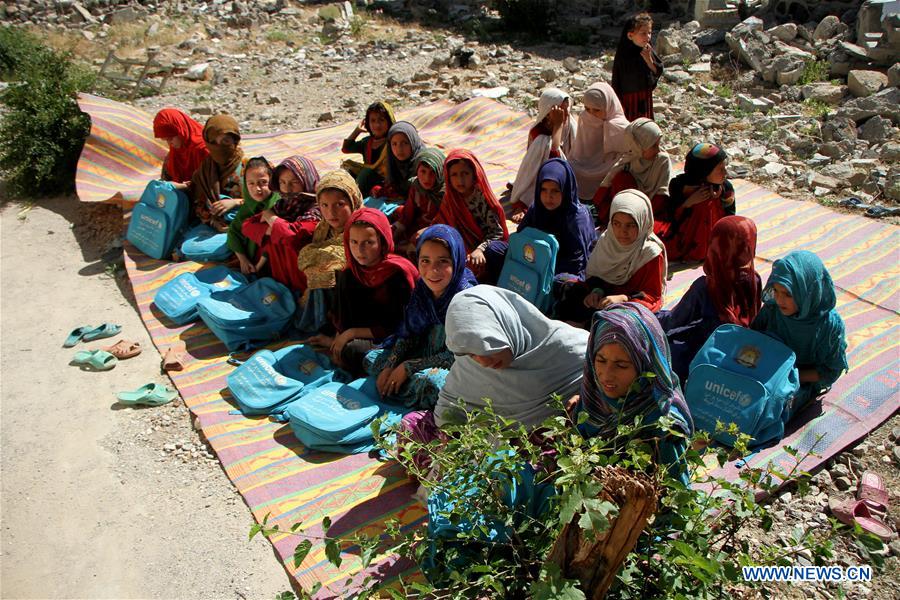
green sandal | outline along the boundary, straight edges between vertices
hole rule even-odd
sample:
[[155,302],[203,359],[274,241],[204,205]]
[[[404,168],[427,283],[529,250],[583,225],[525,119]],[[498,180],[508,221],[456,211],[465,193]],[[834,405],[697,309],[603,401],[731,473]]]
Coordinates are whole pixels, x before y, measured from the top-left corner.
[[83,334],[81,341],[88,342],[100,339],[112,337],[118,334],[122,330],[121,325],[108,323],[105,323],[97,327],[90,329]]
[[160,406],[168,403],[178,396],[178,392],[158,383],[149,383],[131,392],[121,392],[116,395],[119,403],[126,405],[135,405]]
[[71,364],[99,371],[106,371],[115,367],[118,361],[118,359],[110,353],[103,350],[83,350],[76,353],[71,360]]

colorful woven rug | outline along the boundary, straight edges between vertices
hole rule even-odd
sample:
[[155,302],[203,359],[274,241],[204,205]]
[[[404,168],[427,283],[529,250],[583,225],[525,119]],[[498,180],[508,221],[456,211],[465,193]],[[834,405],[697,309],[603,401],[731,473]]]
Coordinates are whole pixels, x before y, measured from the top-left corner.
[[[308,451],[297,442],[288,426],[235,414],[224,379],[231,370],[224,347],[201,322],[177,328],[151,306],[156,289],[176,275],[202,267],[195,263],[171,263],[149,259],[126,243],[126,266],[144,322],[160,351],[178,339],[186,342],[191,358],[186,370],[171,377],[224,467],[258,521],[267,518],[283,530],[301,522],[314,547],[298,569],[290,558],[299,537],[280,535],[272,540],[290,575],[306,588],[322,581],[339,598],[344,580],[361,577],[358,549],[346,547],[340,570],[326,560],[319,524],[326,514],[334,521],[330,535],[351,536],[359,532],[379,533],[386,519],[397,518],[405,528],[422,525],[426,512],[412,496],[414,489],[394,462],[383,463],[365,456],[342,456]],[[823,258],[838,288],[838,309],[847,326],[850,369],[818,406],[801,414],[783,442],[805,452],[824,434],[813,455],[800,466],[810,471],[881,424],[900,407],[897,394],[900,329],[900,233],[896,227],[865,218],[837,213],[816,204],[785,199],[763,188],[738,179],[735,183],[739,213],[755,219],[759,229],[757,268],[765,281],[772,261],[793,249],[809,249]],[[80,106],[93,117],[92,133],[79,162],[78,193],[83,201],[136,200],[147,180],[156,177],[165,151],[151,135],[152,115],[129,106],[85,95]],[[529,119],[496,102],[476,98],[455,107],[443,101],[400,113],[420,126],[425,141],[445,147],[469,147],[482,158],[498,193],[517,168]],[[244,138],[248,152],[278,159],[299,151],[313,157],[323,171],[340,163],[339,142],[354,125],[350,124],[311,131]],[[368,570],[381,578],[413,575],[414,567],[383,555]],[[785,471],[793,465],[791,457],[778,446],[755,453],[747,462],[754,467],[772,461]],[[672,306],[699,274],[699,269],[678,271],[668,286],[668,304]],[[733,462],[718,472],[734,479],[739,467]]]

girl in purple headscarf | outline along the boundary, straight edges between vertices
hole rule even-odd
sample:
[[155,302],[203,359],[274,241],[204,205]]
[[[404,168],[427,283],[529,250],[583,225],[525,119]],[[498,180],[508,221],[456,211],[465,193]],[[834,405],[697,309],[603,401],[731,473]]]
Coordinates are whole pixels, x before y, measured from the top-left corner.
[[453,297],[459,292],[477,284],[474,275],[466,266],[465,246],[461,236],[454,228],[442,224],[429,226],[419,238],[417,245],[418,266],[420,275],[405,311],[404,319],[396,335],[386,341],[383,349],[374,350],[366,356],[366,372],[378,376],[377,385],[380,394],[388,401],[406,406],[427,409],[433,408],[448,371],[454,360],[454,355],[446,347],[444,325],[447,309]]
[[579,202],[577,184],[574,171],[567,161],[557,158],[551,158],[540,167],[534,192],[534,202],[525,215],[518,228],[519,232],[526,227],[533,227],[555,236],[559,244],[555,271],[557,278],[569,281],[576,279],[580,281],[584,279],[587,262],[597,238],[592,218],[586,207]]
[[[665,335],[653,313],[641,304],[629,302],[613,305],[595,314],[588,342],[580,397],[573,398],[574,420],[577,424],[580,412],[587,412],[587,420],[577,427],[585,437],[616,438],[619,424],[633,424],[636,417],[641,417],[642,427],[634,435],[652,444],[657,464],[669,465],[669,473],[688,484],[688,478],[683,457],[686,450],[686,440],[693,432],[693,422],[680,388],[678,378],[671,368],[670,352]],[[685,436],[677,436],[656,424],[663,415],[672,419],[672,428]]]

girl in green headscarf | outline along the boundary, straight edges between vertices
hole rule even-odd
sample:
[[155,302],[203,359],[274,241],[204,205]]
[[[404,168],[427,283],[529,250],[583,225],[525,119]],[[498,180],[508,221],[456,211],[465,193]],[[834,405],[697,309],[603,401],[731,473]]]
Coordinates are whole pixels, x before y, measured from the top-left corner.
[[242,195],[243,201],[228,229],[227,244],[239,260],[241,272],[245,274],[255,273],[257,245],[242,234],[241,226],[246,219],[264,210],[271,209],[280,197],[279,192],[270,190],[270,182],[273,175],[273,166],[263,157],[255,157],[248,160],[243,170],[242,185]]
[[444,170],[445,155],[437,148],[422,148],[413,158],[413,167],[415,175],[410,181],[410,187],[406,202],[391,215],[392,226],[395,243],[400,244],[408,240],[414,245],[419,232],[431,225],[438,212],[445,191]]
[[847,370],[845,326],[842,319],[835,309],[836,303],[835,289],[830,275],[819,257],[810,251],[794,251],[775,262],[763,293],[764,305],[751,325],[753,329],[772,334],[795,352],[801,387],[786,409],[789,419],[810,402],[830,388],[843,372]]

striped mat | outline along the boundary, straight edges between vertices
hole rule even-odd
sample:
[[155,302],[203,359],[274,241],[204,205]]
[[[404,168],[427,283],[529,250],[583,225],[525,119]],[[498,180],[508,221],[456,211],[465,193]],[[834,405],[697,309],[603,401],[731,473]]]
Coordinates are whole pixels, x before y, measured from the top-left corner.
[[[126,243],[126,266],[144,322],[160,351],[178,339],[185,340],[191,359],[186,370],[171,376],[235,486],[240,491],[256,519],[279,525],[283,530],[300,521],[314,546],[299,569],[290,560],[298,537],[278,535],[272,541],[289,574],[307,589],[317,581],[331,586],[339,598],[343,580],[361,577],[357,548],[346,548],[340,570],[326,560],[319,524],[326,514],[334,521],[330,534],[343,536],[381,532],[384,520],[396,517],[406,529],[423,524],[425,509],[412,495],[414,489],[394,462],[381,463],[364,456],[341,456],[309,451],[300,445],[287,426],[235,414],[224,379],[233,367],[225,363],[226,350],[201,322],[178,328],[161,316],[151,304],[157,288],[177,275],[200,268],[195,262],[174,264],[150,259]],[[802,414],[783,442],[805,452],[820,434],[826,436],[800,468],[810,471],[878,426],[898,410],[900,316],[900,233],[896,227],[856,216],[839,214],[813,203],[792,201],[740,179],[735,182],[739,212],[754,219],[759,227],[757,268],[765,280],[775,259],[794,249],[809,249],[823,258],[838,288],[838,309],[847,324],[850,368],[820,405]],[[82,108],[90,113],[95,124],[79,164],[78,191],[83,200],[135,199],[147,181],[157,173],[162,150],[149,136],[150,114],[97,97],[82,96]],[[494,184],[510,179],[518,161],[528,119],[491,100],[475,99],[454,107],[441,101],[402,114],[422,126],[426,140],[473,148],[485,161]],[[301,148],[323,167],[338,164],[338,142],[353,124],[306,132],[250,137],[245,144],[252,153],[266,152],[279,159]],[[380,577],[413,576],[414,566],[383,555],[369,569]],[[759,451],[747,463],[758,467],[772,461],[783,470],[792,467],[791,457],[778,447]],[[674,304],[700,272],[696,269],[677,272],[668,287],[668,305]],[[735,478],[739,467],[732,463],[711,472]]]

